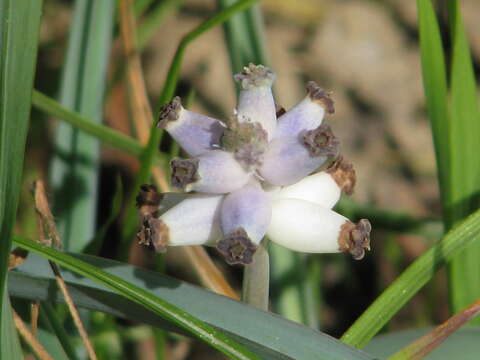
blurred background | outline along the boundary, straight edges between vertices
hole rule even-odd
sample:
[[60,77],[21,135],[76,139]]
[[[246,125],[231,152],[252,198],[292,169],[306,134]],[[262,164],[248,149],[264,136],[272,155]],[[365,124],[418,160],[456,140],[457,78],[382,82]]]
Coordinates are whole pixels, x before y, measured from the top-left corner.
[[[353,218],[366,216],[371,218],[374,228],[372,235],[372,251],[360,263],[340,255],[294,256],[290,267],[283,268],[272,259],[273,271],[271,294],[273,311],[318,328],[334,336],[340,336],[394,278],[441,235],[440,204],[431,132],[426,113],[421,74],[415,1],[396,0],[295,0],[264,0],[260,2],[263,15],[267,56],[277,76],[275,91],[277,102],[288,110],[304,97],[306,81],[314,80],[334,95],[336,113],[328,120],[342,143],[342,152],[354,165],[357,172],[357,187],[352,199],[343,199],[338,208],[340,212]],[[236,95],[223,27],[219,26],[202,35],[188,47],[182,68],[178,95],[192,98],[190,109],[222,119],[228,117],[235,105]],[[182,36],[218,10],[218,2],[211,0],[172,1],[146,36],[141,58],[149,99],[156,104],[177,46]],[[101,256],[115,258],[123,223],[124,209],[120,208],[111,217],[114,198],[127,198],[140,164],[137,159],[109,146],[102,146],[99,167],[98,198],[95,230],[103,228],[106,232],[98,252]],[[35,84],[35,88],[54,98],[58,97],[73,11],[72,1],[45,0]],[[59,156],[54,137],[60,122],[34,110],[29,133],[24,175],[25,179],[17,232],[33,237],[36,233],[29,184],[36,178],[49,179],[53,156]],[[439,323],[448,317],[446,274],[441,270],[432,281],[401,310],[388,325],[388,331]],[[133,137],[134,133],[128,101],[129,93],[122,72],[125,58],[119,38],[119,28],[115,25],[108,69],[108,78],[103,123]],[[480,52],[480,35],[477,22],[480,11],[480,1],[463,0],[462,8],[477,71]],[[173,345],[170,359],[212,359],[219,355],[198,342],[175,340],[169,340]],[[198,284],[198,278],[179,251],[172,249],[166,255],[166,274]],[[119,325],[131,338],[132,358],[150,359],[148,336],[138,335],[128,329],[141,329],[138,324],[119,321]],[[300,302],[305,291],[315,291],[314,319],[309,319],[288,306]],[[99,323],[92,330],[95,343],[114,341],[109,326],[98,325],[111,321],[107,315],[97,314],[93,321]],[[241,269],[227,266],[212,250],[208,252],[237,291],[241,283]],[[140,266],[150,267],[154,256],[142,248],[138,248],[132,239],[129,261]],[[153,1],[138,18],[139,25],[148,20],[162,1]],[[56,214],[63,211],[54,197],[51,185],[49,190]],[[117,344],[105,352],[114,359]],[[285,256],[284,251],[272,250],[273,256]],[[314,274],[306,283],[304,274]],[[161,144],[166,148],[170,146],[168,139]]]

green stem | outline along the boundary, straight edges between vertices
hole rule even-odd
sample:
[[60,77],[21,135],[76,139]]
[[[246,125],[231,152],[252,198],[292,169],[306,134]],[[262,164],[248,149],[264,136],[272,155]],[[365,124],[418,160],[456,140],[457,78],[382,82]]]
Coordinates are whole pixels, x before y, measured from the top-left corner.
[[242,294],[242,301],[253,306],[265,311],[268,311],[269,299],[269,257],[267,248],[268,240],[265,238],[260,244],[253,257],[253,260],[251,264],[245,266],[244,271]]

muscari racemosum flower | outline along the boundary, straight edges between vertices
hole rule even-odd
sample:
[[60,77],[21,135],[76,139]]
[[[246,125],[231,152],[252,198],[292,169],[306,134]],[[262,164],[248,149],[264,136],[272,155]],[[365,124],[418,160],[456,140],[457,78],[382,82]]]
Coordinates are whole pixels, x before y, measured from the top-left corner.
[[152,185],[144,185],[137,199],[143,224],[138,234],[139,241],[163,253],[168,246],[191,245],[214,245],[229,264],[249,264],[258,245],[265,235],[278,244],[292,250],[309,253],[349,252],[355,259],[363,259],[366,250],[370,249],[370,222],[364,218],[356,224],[332,210],[342,192],[352,194],[355,183],[355,173],[352,166],[339,155],[339,142],[324,119],[326,114],[334,113],[333,99],[313,81],[307,83],[307,96],[287,113],[282,109],[277,112],[271,88],[276,75],[265,66],[251,64],[234,77],[241,87],[237,108],[229,120],[224,122],[189,111],[182,106],[180,98],[176,97],[161,110],[158,126],[166,130],[180,145],[190,158],[171,160],[172,185],[184,191],[184,195],[176,193],[158,194]]

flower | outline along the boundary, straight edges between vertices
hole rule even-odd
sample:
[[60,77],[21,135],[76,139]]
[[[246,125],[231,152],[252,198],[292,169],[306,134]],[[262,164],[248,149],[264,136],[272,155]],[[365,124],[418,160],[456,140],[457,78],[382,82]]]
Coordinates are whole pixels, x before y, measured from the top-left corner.
[[137,236],[140,242],[153,247],[159,252],[164,252],[168,246],[191,245],[214,245],[229,264],[248,264],[261,240],[266,235],[273,241],[289,249],[309,253],[348,252],[356,259],[361,259],[370,247],[370,222],[364,218],[356,224],[332,210],[342,192],[352,194],[355,183],[355,172],[352,166],[339,155],[339,142],[324,119],[325,115],[334,113],[334,104],[329,94],[312,81],[307,83],[307,96],[289,111],[277,112],[271,88],[276,75],[265,66],[251,64],[234,77],[241,87],[237,108],[231,118],[224,122],[189,111],[182,106],[180,98],[176,97],[161,110],[158,126],[166,130],[190,157],[171,161],[172,185],[185,193],[167,193],[160,196],[152,185],[144,185],[137,199],[143,224]]

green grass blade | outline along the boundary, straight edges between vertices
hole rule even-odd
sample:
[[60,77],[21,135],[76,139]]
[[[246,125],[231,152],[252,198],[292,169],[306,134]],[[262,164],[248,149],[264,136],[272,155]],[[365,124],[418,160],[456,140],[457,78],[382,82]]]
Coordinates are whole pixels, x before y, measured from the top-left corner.
[[[247,65],[252,62],[268,65],[269,63],[267,55],[264,37],[262,16],[261,14],[260,5],[256,4],[253,6],[238,14],[233,17],[223,25],[224,32],[233,74],[238,73]],[[218,0],[218,5],[220,9],[224,9],[233,4],[234,0]]]
[[103,125],[97,124],[90,119],[74,111],[70,110],[55,100],[47,96],[36,90],[33,90],[32,99],[32,104],[38,109],[52,116],[65,121],[72,126],[98,139],[104,144],[106,144],[130,154],[134,156],[138,157],[142,154],[143,148],[138,141],[118,131]]
[[58,315],[51,304],[47,302],[41,302],[40,318],[41,322],[45,324],[48,329],[50,334],[55,334],[56,337],[64,352],[70,360],[78,360],[74,347],[70,340],[70,338],[63,325],[58,319]]
[[[240,343],[249,348],[265,360],[318,359],[336,360],[370,359],[371,357],[360,351],[354,349],[329,336],[292,322],[269,312],[264,312],[240,302],[216,294],[212,292],[153,271],[143,269],[117,261],[81,254],[73,254],[74,257],[141,288],[214,327],[232,336]],[[62,275],[68,286],[76,304],[80,307],[101,311],[124,318],[131,319],[174,332],[185,334],[184,330],[138,303],[125,298],[97,282],[80,276],[70,270],[62,270]],[[9,290],[12,296],[28,299],[34,299],[54,301],[62,301],[62,295],[55,285],[55,280],[46,260],[35,254],[30,254],[27,260],[13,272],[9,280]]]
[[14,226],[20,190],[26,138],[28,129],[31,103],[31,94],[34,77],[39,29],[42,5],[42,1],[18,0],[0,0],[0,310],[0,347],[3,356],[13,359],[18,359],[19,343],[13,326],[8,298],[4,290],[6,281],[8,260],[11,244],[11,232]]
[[420,44],[420,51],[424,89],[428,113],[431,124],[437,163],[437,170],[442,200],[446,205],[450,198],[449,194],[450,184],[450,146],[451,148],[448,115],[447,89],[446,70],[442,43],[438,24],[431,0],[417,0]]
[[[447,209],[449,227],[464,218],[480,206],[480,168],[478,158],[478,154],[480,150],[480,115],[478,111],[476,82],[468,43],[459,6],[459,2],[450,0],[448,4],[451,39],[453,45],[450,83],[451,89],[451,122],[450,126],[451,142],[451,198]],[[450,300],[452,312],[456,313],[480,297],[480,243],[477,242],[462,253],[450,264],[449,269]],[[474,322],[480,325],[480,319],[476,318]]]
[[232,340],[226,335],[167,302],[155,296],[150,292],[138,286],[132,284],[126,281],[122,277],[115,276],[85,262],[66,254],[44,246],[22,237],[17,237],[14,242],[19,246],[27,250],[40,255],[56,263],[81,275],[92,279],[126,298],[167,319],[182,328],[190,332],[205,342],[233,359],[258,359],[257,356]]
[[342,341],[356,347],[364,347],[372,337],[376,335],[381,329],[401,308],[407,302],[432,278],[436,270],[447,263],[469,246],[476,243],[480,232],[480,209],[450,231],[442,239],[423,254],[402,273],[374,302],[355,322],[342,337]]
[[[54,191],[54,206],[58,221],[58,225],[66,250],[81,251],[93,237],[95,229],[97,188],[98,180],[99,144],[97,140],[83,134],[66,123],[60,123],[56,135],[56,155],[52,160],[51,179]],[[103,110],[103,101],[105,89],[107,61],[110,51],[115,5],[115,0],[96,1],[92,0],[77,0],[75,3],[74,18],[69,40],[60,93],[60,102],[68,108],[74,110],[96,122],[101,122]],[[75,236],[75,243],[71,240]]]
[[12,313],[12,307],[7,292],[3,293],[4,298],[2,304],[2,321],[0,326],[0,330],[2,338],[1,343],[1,355],[10,360],[19,360],[24,359],[17,332],[16,328],[13,322]]
[[[157,111],[173,97],[178,83],[184,55],[189,44],[205,32],[226,21],[234,15],[252,5],[257,0],[239,0],[233,5],[215,15],[202,23],[183,37],[178,46],[168,72],[166,81],[159,99],[157,107]],[[128,203],[128,211],[122,235],[122,241],[124,245],[131,240],[136,230],[137,222],[136,210],[134,206],[136,194],[142,184],[149,183],[151,168],[154,160],[156,156],[161,138],[161,133],[154,124],[152,127],[148,143],[141,159],[141,166],[135,181],[134,189]]]

